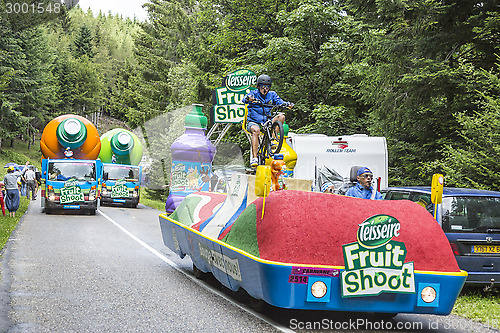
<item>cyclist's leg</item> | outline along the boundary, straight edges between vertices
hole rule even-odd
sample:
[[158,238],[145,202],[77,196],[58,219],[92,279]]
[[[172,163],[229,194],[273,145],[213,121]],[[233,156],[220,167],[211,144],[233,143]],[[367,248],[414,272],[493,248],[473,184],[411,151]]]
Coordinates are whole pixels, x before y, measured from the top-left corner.
[[[256,160],[257,158],[258,148],[259,144],[260,126],[257,124],[253,122],[249,122],[247,128],[247,129],[251,134],[252,157],[252,161]],[[254,163],[250,162],[252,163],[250,164],[256,164]]]
[[273,124],[276,121],[280,121],[283,125],[285,122],[285,114],[284,114],[280,112],[273,118]]

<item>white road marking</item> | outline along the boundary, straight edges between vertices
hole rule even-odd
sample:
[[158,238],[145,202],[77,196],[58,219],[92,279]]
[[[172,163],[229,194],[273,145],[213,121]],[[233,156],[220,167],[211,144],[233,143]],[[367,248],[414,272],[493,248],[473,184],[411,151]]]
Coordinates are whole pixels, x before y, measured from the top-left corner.
[[280,324],[270,320],[264,317],[259,313],[251,309],[241,305],[235,302],[224,294],[218,290],[210,286],[203,283],[191,275],[182,270],[178,265],[150,246],[140,239],[104,213],[98,208],[97,212],[138,243],[153,254],[179,272],[183,274],[192,281],[202,287],[216,294],[241,309],[265,322],[274,327],[278,330],[282,332],[289,333],[294,331]]

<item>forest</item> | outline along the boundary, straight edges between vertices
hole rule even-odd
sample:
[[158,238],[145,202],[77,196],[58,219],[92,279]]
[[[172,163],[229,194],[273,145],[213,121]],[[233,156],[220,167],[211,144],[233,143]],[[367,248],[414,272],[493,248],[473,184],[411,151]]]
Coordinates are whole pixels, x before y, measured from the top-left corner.
[[[500,190],[500,8],[498,1],[448,0],[252,0],[151,0],[146,4],[148,19],[142,22],[107,13],[93,13],[76,7],[47,15],[15,15],[7,11],[8,0],[0,0],[0,146],[8,145],[14,139],[21,139],[34,144],[47,122],[58,115],[69,113],[84,115],[105,114],[125,122],[132,128],[143,128],[150,120],[175,114],[177,109],[196,103],[203,104],[207,117],[211,108],[211,90],[220,86],[224,76],[235,69],[246,68],[258,74],[267,73],[273,78],[273,89],[285,100],[295,102],[295,107],[287,113],[287,122],[292,132],[343,135],[359,133],[386,137],[389,146],[389,185],[429,185],[432,173],[444,173],[447,186],[469,187]],[[240,128],[233,127],[224,139],[248,151],[248,143]],[[172,134],[147,135],[148,145],[161,144],[161,138]]]

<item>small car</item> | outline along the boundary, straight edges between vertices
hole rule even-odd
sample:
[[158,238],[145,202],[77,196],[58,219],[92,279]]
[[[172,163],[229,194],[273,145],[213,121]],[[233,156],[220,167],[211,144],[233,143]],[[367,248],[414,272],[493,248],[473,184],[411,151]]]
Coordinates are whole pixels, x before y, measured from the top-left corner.
[[435,206],[431,201],[431,187],[390,187],[385,192],[384,199],[389,200],[410,200],[423,206],[433,215],[441,226],[448,239],[460,269],[467,271],[468,275],[465,285],[491,287],[500,284],[500,192],[483,190],[445,187],[443,191],[442,203],[437,206],[437,214],[433,214]]

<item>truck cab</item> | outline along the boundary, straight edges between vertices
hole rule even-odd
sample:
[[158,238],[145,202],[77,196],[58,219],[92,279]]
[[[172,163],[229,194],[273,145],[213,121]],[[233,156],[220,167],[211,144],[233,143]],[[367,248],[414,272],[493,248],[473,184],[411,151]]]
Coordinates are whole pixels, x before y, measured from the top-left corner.
[[55,210],[76,210],[89,213],[94,216],[99,206],[99,199],[102,176],[102,164],[100,160],[59,159],[42,159],[42,168],[41,172],[42,180],[41,205],[44,209],[45,213],[49,214]]
[[103,177],[101,202],[104,204],[119,204],[123,206],[136,208],[139,202],[140,196],[140,184],[142,176],[142,166],[109,163],[103,163]]

